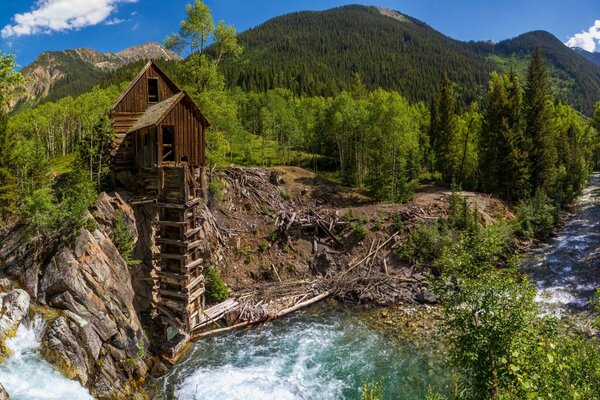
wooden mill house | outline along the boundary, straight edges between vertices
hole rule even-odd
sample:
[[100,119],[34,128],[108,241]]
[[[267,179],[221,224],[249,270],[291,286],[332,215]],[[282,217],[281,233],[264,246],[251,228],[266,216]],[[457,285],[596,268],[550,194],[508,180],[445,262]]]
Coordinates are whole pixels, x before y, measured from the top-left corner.
[[177,87],[169,77],[150,60],[114,104],[111,115],[117,138],[113,142],[112,176],[114,184],[135,193],[138,203],[154,209],[156,231],[154,241],[159,250],[154,256],[153,266],[154,272],[154,304],[164,327],[175,326],[190,332],[204,320],[204,295],[203,262],[199,248],[202,243],[199,208],[202,204],[203,172],[205,161],[205,131],[209,126],[209,122],[188,94]]

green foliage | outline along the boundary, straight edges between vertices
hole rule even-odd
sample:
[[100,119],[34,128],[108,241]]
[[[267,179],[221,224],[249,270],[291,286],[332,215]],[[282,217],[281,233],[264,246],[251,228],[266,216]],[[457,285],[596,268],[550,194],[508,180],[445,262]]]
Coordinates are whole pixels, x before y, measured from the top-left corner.
[[114,243],[122,256],[129,266],[133,266],[137,265],[142,261],[133,259],[133,252],[135,248],[135,235],[132,233],[126,220],[127,216],[122,212],[117,212],[115,216],[114,226],[113,227]]
[[477,210],[471,210],[466,197],[460,195],[455,191],[453,191],[450,197],[447,221],[446,222],[454,229],[461,231],[473,232],[477,230],[479,226]]
[[403,216],[401,212],[395,212],[392,217],[394,229],[397,231],[402,232],[404,231],[404,225]]
[[530,333],[531,323],[537,317],[538,311],[534,301],[535,289],[532,285],[520,284],[509,274],[488,274],[485,279],[463,281],[459,289],[448,292],[443,299],[445,307],[445,333],[450,346],[450,362],[462,372],[463,385],[468,389],[467,398],[483,399],[492,397],[498,387],[503,386],[505,381],[510,381],[515,371],[514,359],[521,356],[519,345],[528,338],[526,334]]
[[[224,56],[231,55],[235,58],[239,57],[243,49],[238,43],[235,29],[221,21],[215,26],[209,7],[199,0],[195,0],[194,3],[186,5],[186,18],[182,21],[179,33],[168,36],[165,40],[165,46],[179,53],[184,52],[187,48],[191,53],[184,63],[184,67],[194,81],[198,93],[223,88],[223,78],[217,69]],[[209,42],[213,42],[214,57],[207,58],[206,47]]]
[[523,115],[523,106],[521,90],[517,76],[512,71],[510,75],[501,76],[496,73],[492,73],[488,95],[488,104],[485,110],[483,129],[480,139],[481,168],[482,172],[482,185],[485,190],[502,196],[510,200],[522,198],[529,192],[529,160],[528,145],[525,138],[525,121]]
[[279,236],[279,231],[276,229],[272,229],[267,236],[267,240],[268,240],[273,243],[277,241]]
[[54,228],[54,224],[57,218],[58,212],[58,206],[52,188],[45,187],[31,192],[31,194],[22,199],[22,203],[19,211],[21,216],[37,234],[50,234]]
[[97,198],[94,184],[88,180],[83,172],[77,170],[67,175],[53,188],[49,186],[44,186],[38,189],[34,189],[24,194],[21,202],[20,215],[29,225],[31,230],[38,234],[52,236],[59,232],[66,237],[70,237],[85,225],[87,211],[93,205]]
[[476,231],[464,231],[458,240],[447,244],[442,250],[441,256],[434,261],[435,269],[446,276],[476,278],[499,268],[515,268],[518,264],[516,258],[511,256],[514,252],[513,246],[514,236],[511,226],[501,223],[497,223],[487,227],[481,228]]
[[228,298],[229,294],[229,291],[222,278],[219,272],[213,267],[209,267],[204,273],[205,279],[205,294],[206,298],[209,302],[213,302],[222,301]]
[[368,230],[366,226],[362,220],[359,220],[352,224],[352,230],[357,239],[361,240],[367,237],[368,235]]
[[224,187],[223,183],[220,179],[216,178],[217,179],[211,179],[208,186],[210,201],[211,206],[215,206],[219,204],[223,201],[224,197]]
[[539,189],[550,193],[556,181],[556,166],[558,158],[558,152],[555,140],[555,134],[550,125],[550,108],[548,104],[550,96],[546,65],[539,48],[537,47],[529,67],[527,82],[524,96],[525,102],[526,137],[531,146],[529,154],[531,175],[531,186],[534,191]]
[[418,267],[428,267],[432,266],[433,261],[439,258],[443,255],[444,249],[454,242],[456,238],[456,232],[452,231],[444,222],[437,222],[430,224],[421,224],[416,226],[408,235],[404,243],[396,249],[396,254],[403,260]]
[[597,398],[600,394],[600,348],[596,340],[591,340],[580,334],[567,334],[560,331],[558,321],[540,315],[540,311],[534,300],[536,288],[527,281],[522,281],[514,272],[485,274],[481,279],[460,280],[442,297],[445,307],[444,330],[450,344],[450,362],[460,373],[459,388],[462,394],[461,398],[474,399],[496,398],[501,399],[536,399],[540,398],[571,399],[586,399]]
[[375,383],[364,383],[362,388],[361,395],[361,400],[383,400],[383,383],[384,382],[380,381]]
[[547,239],[552,233],[556,223],[558,210],[550,198],[543,191],[538,191],[534,197],[523,201],[516,206],[516,234],[523,239],[531,239],[535,238],[541,240]]
[[260,252],[266,252],[269,248],[270,246],[268,241],[264,240],[259,244],[259,248]]
[[292,194],[289,190],[285,189],[284,189],[280,191],[282,198],[288,201],[290,201],[293,199],[293,195]]

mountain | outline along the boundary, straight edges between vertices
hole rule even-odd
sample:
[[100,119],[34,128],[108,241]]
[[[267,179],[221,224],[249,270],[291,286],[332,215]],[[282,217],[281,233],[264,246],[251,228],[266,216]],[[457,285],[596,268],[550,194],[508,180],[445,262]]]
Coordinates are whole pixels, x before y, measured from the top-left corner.
[[489,74],[495,67],[482,55],[475,53],[469,44],[452,39],[438,32],[423,22],[397,12],[383,8],[352,5],[319,12],[297,12],[272,19],[257,27],[240,34],[239,39],[246,49],[240,62],[228,62],[223,66],[226,77],[232,86],[239,86],[247,90],[264,90],[280,86],[287,87],[299,94],[330,95],[349,86],[354,74],[358,73],[369,88],[380,87],[397,90],[412,100],[428,99],[441,80],[443,72],[447,72],[450,79],[460,86],[466,99],[473,99],[479,96],[489,79]]
[[598,52],[590,52],[584,49],[576,47],[575,46],[572,50],[591,61],[596,65],[600,65],[600,53]]
[[526,67],[531,54],[536,47],[540,48],[549,65],[549,72],[553,89],[556,95],[562,100],[585,114],[591,115],[595,103],[600,100],[600,67],[563,44],[558,38],[545,31],[535,31],[524,34],[512,39],[501,41],[494,46],[490,53],[499,58],[490,57],[491,60],[511,60],[508,64],[519,72],[524,79]]
[[225,63],[223,67],[229,84],[248,90],[265,90],[280,86],[286,87],[299,94],[329,95],[349,86],[354,74],[358,73],[369,88],[381,87],[398,91],[412,100],[428,100],[444,72],[460,87],[462,99],[466,102],[480,98],[484,95],[490,72],[494,70],[508,71],[512,68],[520,70],[524,76],[529,58],[536,46],[540,46],[549,63],[553,87],[559,98],[587,114],[591,113],[594,103],[600,99],[600,67],[574,52],[548,32],[536,31],[497,43],[487,42],[461,42],[445,36],[423,22],[398,12],[384,8],[352,5],[319,12],[297,12],[272,19],[239,35],[240,42],[246,47],[241,61]]
[[35,103],[42,101],[53,101],[69,95],[77,95],[87,91],[115,70],[139,61],[148,59],[181,60],[180,56],[164,48],[159,43],[147,43],[142,45],[131,47],[116,53],[101,52],[91,49],[81,49],[45,52],[36,58],[33,63],[23,69],[22,72],[26,80],[25,94],[20,98],[16,100],[13,106]]

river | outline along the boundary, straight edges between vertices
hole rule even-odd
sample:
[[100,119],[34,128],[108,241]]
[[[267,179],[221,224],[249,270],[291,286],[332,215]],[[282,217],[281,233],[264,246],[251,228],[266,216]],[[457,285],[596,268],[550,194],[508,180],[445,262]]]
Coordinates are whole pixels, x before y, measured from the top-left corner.
[[[429,388],[442,393],[450,391],[448,373],[443,367],[439,341],[435,339],[415,342],[405,335],[398,335],[398,327],[371,323],[378,316],[367,310],[326,306],[297,313],[289,318],[273,322],[262,329],[239,332],[205,340],[195,345],[191,353],[164,377],[152,385],[157,394],[153,398],[202,399],[360,399],[360,388],[364,382],[384,382],[384,399],[424,399]],[[600,185],[600,174],[595,174],[573,208],[573,215],[555,238],[546,245],[534,251],[523,263],[522,270],[531,277],[538,289],[537,300],[546,312],[557,316],[585,311],[596,288],[600,286],[600,205],[597,195]]]
[[252,399],[358,399],[364,382],[383,382],[385,399],[420,399],[425,398],[429,387],[437,391],[446,392],[450,381],[443,367],[439,341],[423,337],[410,339],[394,326],[385,327],[379,324],[381,310],[367,310],[363,308],[322,305],[273,322],[260,329],[244,331],[207,339],[197,343],[190,354],[164,377],[153,384],[158,393],[154,398],[201,399],[227,399],[231,400]]
[[589,301],[600,286],[600,203],[600,174],[596,173],[592,177],[590,183],[579,198],[573,208],[573,215],[555,238],[544,246],[534,251],[528,259],[524,261],[522,270],[530,276],[538,288],[537,300],[547,312],[559,317],[565,314],[581,313],[589,308]]

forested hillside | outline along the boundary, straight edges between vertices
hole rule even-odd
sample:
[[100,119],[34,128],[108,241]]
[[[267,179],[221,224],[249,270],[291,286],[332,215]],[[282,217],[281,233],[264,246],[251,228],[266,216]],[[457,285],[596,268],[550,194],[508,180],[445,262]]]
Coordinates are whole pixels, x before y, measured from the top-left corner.
[[587,115],[591,115],[594,104],[600,96],[600,67],[581,56],[576,52],[566,46],[554,36],[547,32],[541,31],[536,31],[521,35],[513,39],[501,41],[490,49],[490,55],[494,55],[504,59],[509,58],[520,60],[527,60],[538,46],[549,64],[552,87],[557,97]]
[[408,16],[392,13],[393,17],[383,14],[379,8],[358,6],[343,7],[321,12],[300,12],[272,19],[254,29],[239,34],[240,43],[245,46],[245,52],[240,62],[228,62],[222,68],[231,86],[239,86],[243,89],[263,91],[279,87],[289,88],[296,94],[329,96],[347,88],[354,73],[358,73],[369,89],[382,88],[398,91],[412,101],[428,99],[443,72],[447,72],[450,79],[458,84],[465,100],[471,100],[481,95],[493,66],[481,55],[474,53],[468,44],[451,39],[436,31],[424,23]]
[[507,73],[514,63],[509,58],[520,60],[524,79],[524,68],[535,48],[539,46],[549,62],[553,88],[560,99],[588,115],[592,114],[594,102],[600,97],[600,67],[574,52],[548,32],[531,32],[495,45],[488,42],[460,42],[443,35],[421,21],[390,10],[356,5],[343,7],[321,12],[299,12],[272,19],[254,29],[241,33],[238,38],[246,50],[240,62],[225,63],[223,70],[231,88],[239,85],[242,89],[263,91],[283,86],[298,94],[328,96],[348,88],[353,74],[358,72],[369,89],[380,88],[398,91],[412,101],[429,101],[433,89],[443,73],[447,73],[450,80],[456,83],[463,102],[467,103],[483,96],[490,72],[497,69]]

